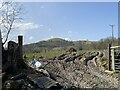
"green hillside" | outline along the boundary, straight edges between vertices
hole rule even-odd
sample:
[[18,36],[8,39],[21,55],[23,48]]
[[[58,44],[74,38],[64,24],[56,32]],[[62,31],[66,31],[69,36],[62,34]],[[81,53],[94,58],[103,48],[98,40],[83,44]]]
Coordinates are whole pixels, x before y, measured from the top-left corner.
[[42,52],[54,50],[62,50],[68,47],[73,46],[74,46],[74,43],[70,41],[67,41],[63,39],[57,38],[52,38],[54,39],[50,39],[46,41],[42,41],[35,43],[30,44],[28,45],[24,45],[24,51],[27,52]]
[[[51,51],[59,51],[66,50],[71,47],[73,47],[77,49],[78,50],[97,50],[95,49],[100,50],[108,49],[107,48],[108,44],[112,42],[112,40],[109,36],[109,38],[105,38],[98,41],[90,41],[86,40],[82,41],[84,40],[74,41],[69,41],[59,38],[53,38],[45,41],[41,41],[39,42],[26,45],[24,45],[24,49],[23,47],[24,52],[37,53]],[[118,40],[116,39],[114,39],[114,45],[117,45],[118,44]]]

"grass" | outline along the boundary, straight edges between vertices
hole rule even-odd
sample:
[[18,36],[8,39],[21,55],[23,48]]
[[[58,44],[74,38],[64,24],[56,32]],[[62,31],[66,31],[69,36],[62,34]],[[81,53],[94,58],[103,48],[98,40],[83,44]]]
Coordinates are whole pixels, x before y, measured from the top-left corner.
[[114,71],[113,76],[115,76],[120,77],[120,71],[119,73],[115,73]]
[[[42,56],[42,57],[47,58],[52,58],[56,56],[58,56],[62,54],[67,53],[63,50],[61,51],[49,51],[37,53],[24,53],[24,55],[26,55],[28,57],[27,60],[31,60],[33,57],[37,59],[38,58]],[[76,53],[81,54],[89,52],[95,52],[92,50],[83,50],[79,51]]]
[[36,53],[27,53],[23,54],[25,55],[29,58],[27,59],[32,59],[34,56],[34,58],[38,58],[42,56],[42,57],[47,58],[52,58],[56,56],[58,56],[66,52],[64,51],[48,51],[50,52],[46,52]]

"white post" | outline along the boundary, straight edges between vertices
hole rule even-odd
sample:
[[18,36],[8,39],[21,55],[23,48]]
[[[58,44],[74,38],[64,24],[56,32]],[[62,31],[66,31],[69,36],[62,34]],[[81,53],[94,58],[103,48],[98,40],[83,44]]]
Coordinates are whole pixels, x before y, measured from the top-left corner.
[[115,64],[114,53],[114,49],[111,50],[112,62],[112,69],[115,73]]

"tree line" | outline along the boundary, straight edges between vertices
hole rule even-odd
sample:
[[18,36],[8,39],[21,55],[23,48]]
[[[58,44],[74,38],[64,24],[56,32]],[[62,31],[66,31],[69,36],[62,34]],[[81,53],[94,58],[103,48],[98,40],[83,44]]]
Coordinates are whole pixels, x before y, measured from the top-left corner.
[[[24,52],[37,53],[41,52],[54,51],[60,51],[70,49],[68,48],[73,47],[77,49],[78,50],[103,50],[107,49],[108,45],[108,44],[112,44],[113,43],[113,45],[118,45],[118,39],[114,38],[114,40],[111,39],[113,38],[110,37],[109,37],[96,41],[91,41],[87,40],[83,41],[82,40],[76,41],[67,41],[63,39],[57,38],[58,39],[54,38],[46,41],[41,41],[37,43],[27,44],[29,45],[24,45],[24,49],[23,47]],[[113,41],[114,41],[115,42],[111,42]]]

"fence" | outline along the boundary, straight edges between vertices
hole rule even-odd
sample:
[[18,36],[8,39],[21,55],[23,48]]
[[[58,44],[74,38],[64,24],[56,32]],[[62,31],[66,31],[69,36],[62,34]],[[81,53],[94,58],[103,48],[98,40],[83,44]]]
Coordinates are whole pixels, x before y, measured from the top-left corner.
[[108,69],[113,71],[116,72],[120,72],[120,46],[113,46],[109,45],[108,48],[108,53],[109,51],[108,57],[109,55],[108,60]]

